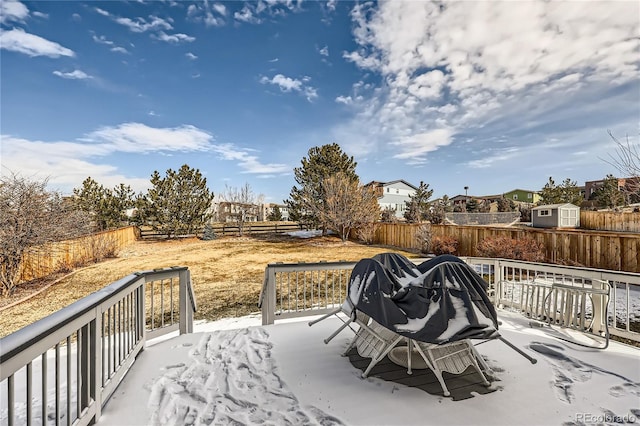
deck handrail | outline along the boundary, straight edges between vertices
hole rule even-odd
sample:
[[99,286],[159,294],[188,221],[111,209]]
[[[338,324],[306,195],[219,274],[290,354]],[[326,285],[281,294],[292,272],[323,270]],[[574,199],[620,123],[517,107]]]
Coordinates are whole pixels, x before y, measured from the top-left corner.
[[[107,286],[36,322],[0,339],[0,381],[2,385],[2,405],[8,407],[7,425],[20,423],[31,424],[55,414],[56,424],[63,420],[68,424],[84,425],[97,422],[103,406],[134,362],[137,355],[143,350],[147,340],[175,331],[187,333],[193,332],[193,316],[196,306],[188,267],[174,267],[133,273]],[[23,412],[16,412],[20,407],[25,407]],[[50,369],[48,365],[51,361],[55,365]],[[25,404],[16,404],[16,398]]]
[[[640,300],[633,299],[640,297],[640,274],[636,273],[493,258],[461,257],[464,261],[473,266],[489,285],[488,293],[497,308],[514,309],[536,320],[559,323],[561,316],[555,314],[550,317],[549,312],[562,311],[566,316],[560,324],[574,327],[582,331],[604,336],[607,326],[609,334],[640,342],[640,312],[629,312],[635,306],[640,306]],[[276,263],[267,265],[259,303],[262,313],[262,324],[273,324],[275,320],[310,315],[319,315],[329,313],[342,303],[346,294],[350,273],[357,262],[319,262],[315,263]],[[523,297],[529,286],[542,286],[541,282],[534,277],[556,277],[553,292],[565,292],[562,296],[553,299],[554,307],[548,298],[546,303],[531,303],[531,296]],[[591,305],[593,319],[587,325],[583,313],[577,311],[569,313],[564,296],[580,293],[581,300],[588,300]],[[329,287],[338,281],[341,288]],[[513,299],[514,292],[523,298]],[[410,259],[415,263],[423,259]],[[548,293],[540,295],[543,300]]]

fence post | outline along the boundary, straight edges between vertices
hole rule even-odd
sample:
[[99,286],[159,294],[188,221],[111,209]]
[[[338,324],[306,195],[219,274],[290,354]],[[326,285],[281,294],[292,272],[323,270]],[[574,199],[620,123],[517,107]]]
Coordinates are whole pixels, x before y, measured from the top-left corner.
[[[603,332],[605,328],[605,322],[609,320],[604,316],[607,306],[605,305],[609,302],[608,298],[603,297],[603,295],[598,293],[592,295],[593,311],[594,309],[593,315],[592,332],[596,334]],[[609,283],[601,277],[600,279],[592,279],[592,288],[600,290],[606,290]],[[614,317],[614,326],[616,321]],[[615,293],[615,286],[613,290]]]
[[501,287],[503,279],[502,263],[500,259],[494,259],[494,282],[495,286],[494,301],[494,306],[497,307],[501,297]]
[[262,325],[267,325],[274,324],[275,320],[276,289],[275,283],[276,279],[275,269],[267,265],[267,281],[266,285],[264,298],[262,306]]
[[90,327],[91,337],[91,371],[90,369],[91,396],[95,403],[96,408],[94,422],[97,423],[101,415],[102,407],[102,367],[102,311],[100,305],[95,308],[95,318]]
[[193,314],[191,304],[189,300],[189,292],[187,287],[190,282],[190,274],[189,270],[184,270],[179,272],[179,329],[181,334],[191,333],[193,330]]

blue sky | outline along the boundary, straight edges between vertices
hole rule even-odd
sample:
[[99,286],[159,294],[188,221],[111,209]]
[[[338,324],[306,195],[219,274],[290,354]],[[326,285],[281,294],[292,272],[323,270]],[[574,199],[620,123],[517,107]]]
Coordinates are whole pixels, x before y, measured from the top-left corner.
[[367,2],[262,0],[257,2],[91,1],[0,2],[1,129],[1,172],[49,179],[49,187],[68,194],[88,176],[110,188],[122,182],[144,192],[154,170],[178,169],[183,163],[202,170],[215,194],[247,183],[268,202],[282,202],[295,184],[293,170],[312,147],[335,142],[358,162],[357,172],[363,182],[403,179],[414,184],[429,182],[435,196],[461,194],[468,185],[470,195],[495,194],[518,188],[540,190],[550,175],[558,182],[568,177],[581,183],[617,173],[605,160],[615,147],[606,130],[637,144],[640,127],[640,3],[635,1],[583,2],[449,2],[440,4],[423,1]]

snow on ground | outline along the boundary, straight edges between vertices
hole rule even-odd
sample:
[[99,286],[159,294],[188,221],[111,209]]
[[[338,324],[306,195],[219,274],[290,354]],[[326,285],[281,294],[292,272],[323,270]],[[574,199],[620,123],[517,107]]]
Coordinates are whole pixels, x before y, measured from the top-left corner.
[[[340,356],[353,334],[347,329],[327,345],[321,341],[342,323],[333,317],[309,328],[305,322],[293,321],[261,327],[258,315],[217,323],[198,323],[195,331],[207,331],[177,337],[154,344],[143,351],[127,376],[105,408],[100,424],[287,424],[352,425],[485,424],[578,425],[596,423],[613,423],[617,420],[640,424],[640,370],[638,366],[638,349],[612,342],[606,351],[581,348],[552,338],[544,329],[528,327],[527,321],[517,315],[501,312],[503,336],[538,359],[538,364],[532,364],[499,341],[490,341],[477,347],[494,371],[493,392],[458,401],[373,377],[362,379],[359,371],[345,358]],[[211,331],[218,325],[226,330]]]
[[299,238],[311,238],[323,235],[321,230],[301,230],[299,231],[294,231],[286,233],[286,235]]

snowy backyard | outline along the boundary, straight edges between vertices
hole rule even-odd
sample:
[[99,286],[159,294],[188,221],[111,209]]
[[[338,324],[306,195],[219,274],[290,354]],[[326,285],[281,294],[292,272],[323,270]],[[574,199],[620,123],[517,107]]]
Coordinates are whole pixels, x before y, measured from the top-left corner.
[[501,334],[539,360],[534,365],[499,341],[491,341],[480,345],[478,349],[495,373],[488,393],[471,392],[468,398],[458,400],[372,376],[366,379],[360,377],[361,372],[345,357],[340,356],[353,334],[347,329],[327,346],[321,341],[341,324],[334,317],[309,328],[304,320],[261,327],[257,316],[196,325],[196,333],[157,342],[144,351],[103,411],[100,424],[319,424],[323,425],[420,424],[570,424],[615,423],[617,419],[640,423],[640,369],[638,365],[638,349],[612,342],[606,351],[586,349],[554,339],[543,329],[532,328],[518,316],[502,312]]

